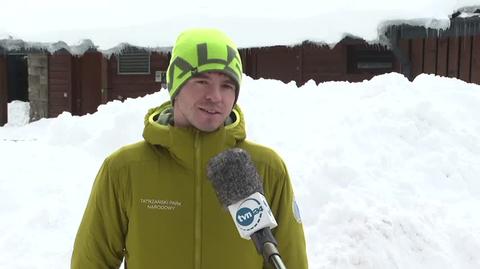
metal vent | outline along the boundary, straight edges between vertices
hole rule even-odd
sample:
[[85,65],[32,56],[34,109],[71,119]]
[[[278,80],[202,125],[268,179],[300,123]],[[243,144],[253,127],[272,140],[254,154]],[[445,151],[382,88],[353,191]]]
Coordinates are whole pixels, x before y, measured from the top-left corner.
[[118,74],[150,74],[150,53],[143,51],[130,51],[128,52],[124,52],[118,56]]
[[368,73],[372,74],[389,72],[393,71],[394,57],[393,52],[381,46],[369,45],[371,46],[358,46],[352,45],[347,47],[347,59],[348,73]]

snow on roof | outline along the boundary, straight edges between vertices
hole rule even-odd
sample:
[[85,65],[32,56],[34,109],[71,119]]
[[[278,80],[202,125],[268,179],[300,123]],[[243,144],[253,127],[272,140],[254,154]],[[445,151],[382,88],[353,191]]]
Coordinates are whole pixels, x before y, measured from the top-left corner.
[[466,7],[458,9],[455,15],[454,13],[453,16],[457,16],[461,18],[478,17],[480,17],[480,6],[469,6],[471,7]]
[[[75,54],[80,54],[92,46],[106,53],[117,53],[126,43],[155,50],[161,50],[172,46],[178,34],[184,29],[194,27],[209,27],[220,28],[232,37],[239,47],[256,47],[278,45],[294,45],[306,40],[334,45],[346,36],[358,37],[370,42],[376,42],[385,26],[398,23],[404,23],[443,29],[449,27],[449,16],[464,7],[472,7],[461,16],[470,16],[470,11],[480,7],[480,0],[365,0],[361,1],[341,0],[303,0],[291,1],[269,0],[246,0],[229,4],[220,0],[211,0],[197,1],[191,0],[162,2],[153,0],[138,0],[134,2],[123,0],[84,0],[80,3],[76,1],[48,0],[40,1],[19,0],[2,3],[2,10],[9,10],[0,16],[0,33],[1,45],[8,49],[22,44],[52,51],[64,48]],[[28,7],[18,12],[18,7]]]

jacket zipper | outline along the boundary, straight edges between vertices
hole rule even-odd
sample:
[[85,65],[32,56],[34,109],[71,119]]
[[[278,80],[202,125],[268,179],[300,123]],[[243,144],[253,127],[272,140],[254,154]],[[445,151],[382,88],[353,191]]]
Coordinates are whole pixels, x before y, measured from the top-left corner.
[[200,132],[197,131],[195,135],[194,149],[195,155],[195,171],[194,169],[195,177],[195,225],[194,238],[195,236],[194,245],[194,269],[201,269],[201,210],[202,206],[201,201],[202,203],[201,194],[201,160],[200,137]]

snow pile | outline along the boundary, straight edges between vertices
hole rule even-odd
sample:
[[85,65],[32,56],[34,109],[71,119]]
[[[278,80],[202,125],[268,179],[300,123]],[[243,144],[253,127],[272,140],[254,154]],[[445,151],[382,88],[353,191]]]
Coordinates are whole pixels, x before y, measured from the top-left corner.
[[8,116],[8,120],[7,125],[10,126],[22,126],[28,123],[30,118],[30,105],[28,102],[24,102],[16,100],[15,100],[7,104]]
[[[421,74],[412,83],[401,75],[393,73],[379,76],[363,83],[329,82],[317,85],[312,81],[298,89],[294,83],[286,84],[276,81],[245,78],[239,102],[246,116],[248,139],[274,147],[284,158],[288,166],[302,213],[307,239],[310,268],[380,268],[473,269],[480,268],[480,182],[477,177],[480,173],[480,86],[453,79]],[[45,119],[20,127],[0,127],[0,194],[0,252],[0,268],[68,268],[74,238],[96,173],[104,157],[119,146],[141,139],[143,116],[148,108],[159,104],[168,98],[166,90],[143,98],[129,99],[123,103],[116,101],[100,107],[96,114],[78,117],[65,113],[54,119]]]

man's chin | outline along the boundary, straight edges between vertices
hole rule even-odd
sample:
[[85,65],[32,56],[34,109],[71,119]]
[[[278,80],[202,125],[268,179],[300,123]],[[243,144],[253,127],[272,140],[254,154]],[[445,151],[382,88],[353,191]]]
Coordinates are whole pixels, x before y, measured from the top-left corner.
[[196,126],[195,127],[199,130],[205,132],[213,132],[217,130],[222,124],[224,122],[219,122],[221,123],[209,123],[199,124]]

